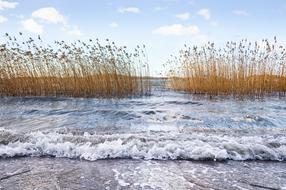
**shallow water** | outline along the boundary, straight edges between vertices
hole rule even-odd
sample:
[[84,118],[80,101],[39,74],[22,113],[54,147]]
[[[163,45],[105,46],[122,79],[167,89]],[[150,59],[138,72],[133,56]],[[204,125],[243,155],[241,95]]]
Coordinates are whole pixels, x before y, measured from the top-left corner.
[[77,160],[52,158],[19,158],[21,159],[4,160],[0,160],[0,188],[7,190],[48,189],[90,189],[107,190],[120,189],[143,190],[171,190],[175,189],[180,190],[185,189],[204,190],[208,189],[233,190],[249,189],[262,190],[269,189],[271,190],[286,189],[286,165],[282,162],[267,162],[263,161],[239,162],[235,161],[219,162],[213,162],[205,161],[201,162],[191,161],[182,161],[130,160],[132,159],[124,160],[120,159],[116,160],[99,160],[95,162],[81,161]]
[[[53,162],[59,165],[64,164],[60,168],[66,172],[73,168],[70,158],[76,163],[78,168],[91,166],[89,177],[94,177],[91,171],[99,167],[100,171],[107,169],[112,171],[106,172],[103,176],[112,174],[113,178],[108,180],[114,185],[106,185],[105,188],[118,189],[116,184],[127,189],[174,189],[171,187],[182,187],[177,189],[206,189],[213,187],[221,187],[213,189],[282,189],[286,187],[285,167],[286,153],[286,100],[277,98],[252,99],[238,100],[231,98],[217,98],[211,99],[170,91],[159,86],[155,87],[151,96],[146,97],[116,100],[61,98],[18,98],[12,97],[0,99],[0,165],[9,166],[15,164],[15,170],[3,169],[2,177],[5,182],[7,189],[14,179],[4,178],[11,172],[22,169],[23,162],[41,164],[47,172],[54,169],[49,168]],[[165,174],[165,180],[174,180],[174,184],[167,184],[170,186],[157,185],[158,180],[151,181],[157,174],[152,177],[149,170],[153,170],[153,162]],[[149,182],[141,176],[125,177],[131,174],[132,167],[139,167],[148,178]],[[186,167],[187,173],[196,168],[195,174],[185,178],[185,170],[177,175],[175,171],[182,167]],[[257,172],[252,172],[251,183],[247,177],[251,167],[257,168]],[[101,167],[99,163],[110,164],[114,166],[114,171],[110,168]],[[206,169],[210,178],[204,178],[199,173]],[[243,182],[233,183],[233,176],[240,177]],[[80,179],[79,185],[88,185],[92,183]],[[134,186],[136,181],[143,179],[141,186]],[[116,176],[126,178],[125,182],[116,180]],[[277,175],[277,179],[268,179],[272,175]],[[217,172],[226,172],[223,178]],[[258,183],[255,178],[266,179]],[[36,174],[28,174],[37,179]],[[204,161],[198,164],[194,160]],[[277,168],[284,168],[279,173]],[[99,178],[95,183],[101,184]],[[220,167],[212,167],[212,163]],[[80,186],[74,185],[75,190]],[[29,189],[27,184],[23,187]],[[81,174],[77,171],[76,176]],[[45,185],[38,188],[43,189]],[[235,171],[230,170],[231,166]],[[148,163],[152,163],[149,168]]]
[[116,158],[133,158],[166,160],[170,159],[203,160],[270,160],[281,161],[286,159],[286,99],[273,98],[257,99],[235,100],[231,98],[224,99],[220,98],[211,99],[170,91],[157,86],[150,97],[117,100],[58,98],[0,98],[0,157],[29,156],[49,156],[73,158],[78,158],[92,161],[97,159]]

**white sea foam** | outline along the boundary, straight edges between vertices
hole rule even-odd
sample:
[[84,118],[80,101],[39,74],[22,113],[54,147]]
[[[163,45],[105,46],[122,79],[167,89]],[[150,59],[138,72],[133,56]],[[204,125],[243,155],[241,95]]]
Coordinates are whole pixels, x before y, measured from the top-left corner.
[[119,185],[125,187],[125,186],[129,186],[130,184],[119,178],[120,174],[121,173],[114,169],[111,170],[115,173],[114,177],[115,175],[115,180],[117,181]]
[[242,135],[225,130],[202,131],[196,130],[185,132],[147,132],[124,134],[99,134],[88,132],[81,133],[72,131],[64,132],[59,131],[33,132],[25,135],[3,130],[1,132],[0,153],[0,157],[31,156],[50,156],[72,158],[83,159],[92,161],[100,159],[121,158],[144,159],[155,159],[164,160],[169,159],[214,160],[224,160],[228,159],[235,160],[275,160],[279,161],[286,160],[286,138],[280,130],[263,134],[258,133]]

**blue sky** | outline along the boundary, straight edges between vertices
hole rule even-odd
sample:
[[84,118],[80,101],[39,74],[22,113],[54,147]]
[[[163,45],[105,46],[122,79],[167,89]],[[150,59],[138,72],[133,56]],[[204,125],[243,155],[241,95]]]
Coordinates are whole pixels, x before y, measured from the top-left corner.
[[103,40],[108,38],[114,41],[119,45],[126,45],[131,48],[137,45],[146,44],[152,72],[155,76],[163,69],[162,65],[169,58],[170,54],[175,54],[185,44],[193,45],[198,44],[202,44],[208,41],[214,42],[220,45],[229,40],[238,40],[242,38],[247,38],[251,40],[259,40],[263,38],[272,38],[276,35],[281,43],[285,44],[286,40],[286,28],[285,24],[286,12],[286,1],[282,0],[242,0],[238,1],[232,0],[104,0],[6,0],[0,0],[0,34],[2,37],[6,31],[12,35],[21,31],[31,36],[40,34],[46,42],[57,40],[73,41],[77,39],[81,39],[98,38]]

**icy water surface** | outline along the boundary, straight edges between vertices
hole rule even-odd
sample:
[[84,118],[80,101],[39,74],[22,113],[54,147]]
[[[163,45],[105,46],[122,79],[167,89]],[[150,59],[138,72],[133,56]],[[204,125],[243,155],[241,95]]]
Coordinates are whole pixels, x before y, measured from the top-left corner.
[[[88,189],[216,189],[286,189],[286,100],[277,98],[266,98],[262,100],[235,100],[231,98],[222,98],[208,99],[167,90],[157,86],[150,97],[112,100],[61,98],[0,98],[0,171],[0,188],[14,189],[10,184],[18,184],[17,189],[33,189],[26,180],[36,180],[39,189],[50,189],[67,187],[67,180],[78,181],[67,189],[77,189],[86,187]],[[59,176],[64,182],[59,184],[55,176]],[[74,175],[62,174],[74,172]]]

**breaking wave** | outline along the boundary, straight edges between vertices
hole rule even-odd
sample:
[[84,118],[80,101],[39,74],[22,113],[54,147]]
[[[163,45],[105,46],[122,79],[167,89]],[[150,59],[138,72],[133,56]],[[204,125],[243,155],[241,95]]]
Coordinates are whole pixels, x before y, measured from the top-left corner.
[[92,161],[100,159],[115,159],[119,158],[134,159],[141,159],[174,160],[178,159],[191,160],[265,160],[282,161],[286,160],[286,142],[285,129],[271,128],[273,129],[220,129],[194,128],[190,130],[183,130],[175,132],[153,131],[117,134],[101,133],[88,129],[63,129],[22,133],[11,130],[0,130],[0,157],[5,158],[9,157],[28,156],[41,156],[62,157],[74,159],[82,159]]

